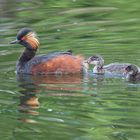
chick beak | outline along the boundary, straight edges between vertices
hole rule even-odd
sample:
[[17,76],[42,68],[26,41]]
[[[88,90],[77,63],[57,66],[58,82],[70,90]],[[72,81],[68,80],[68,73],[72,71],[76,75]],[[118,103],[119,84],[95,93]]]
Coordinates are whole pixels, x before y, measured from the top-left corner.
[[20,42],[20,41],[16,39],[17,40],[15,40],[9,43],[12,44],[16,44]]

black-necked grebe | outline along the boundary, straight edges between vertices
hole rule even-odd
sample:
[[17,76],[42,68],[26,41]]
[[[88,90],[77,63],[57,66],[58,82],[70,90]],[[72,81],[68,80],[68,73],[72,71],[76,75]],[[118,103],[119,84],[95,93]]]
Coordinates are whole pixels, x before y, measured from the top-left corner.
[[140,74],[138,66],[131,64],[133,65],[130,65],[125,68],[126,74],[126,79],[131,82],[135,82],[140,81]]
[[102,74],[104,74],[106,72],[113,74],[123,74],[125,72],[125,68],[131,64],[129,63],[113,63],[106,65],[104,65],[104,59],[99,55],[94,55],[96,56],[92,56],[88,58],[87,62],[90,64],[96,65],[95,66],[93,69],[93,73]]
[[11,44],[15,44],[18,43],[24,46],[25,48],[24,52],[22,54],[19,59],[17,63],[16,68],[17,73],[31,74],[35,75],[40,74],[59,74],[80,73],[83,68],[83,64],[82,66],[83,60],[84,60],[82,56],[78,55],[76,56],[72,55],[72,54],[71,50],[70,50],[66,52],[59,52],[51,53],[47,55],[37,56],[35,56],[37,50],[39,46],[39,41],[37,37],[35,32],[28,28],[24,28],[20,30],[17,35],[17,39],[16,40],[11,42]]

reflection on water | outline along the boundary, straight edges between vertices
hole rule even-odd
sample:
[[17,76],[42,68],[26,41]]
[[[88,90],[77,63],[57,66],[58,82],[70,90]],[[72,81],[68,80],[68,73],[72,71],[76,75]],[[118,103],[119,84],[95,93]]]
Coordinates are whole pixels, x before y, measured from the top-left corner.
[[137,0],[133,1],[119,0],[115,1],[109,0],[68,0],[70,1],[62,0],[60,1],[52,0],[30,1],[2,0],[0,2],[0,82],[0,133],[1,139],[27,139],[72,140],[139,140],[140,138],[139,130],[140,130],[139,124],[140,112],[139,114],[140,102],[140,84],[129,83],[120,77],[116,78],[103,76],[97,77],[94,75],[55,75],[43,76],[15,75],[15,67],[16,61],[24,48],[21,46],[10,46],[9,42],[14,39],[19,29],[25,27],[30,27],[38,33],[40,44],[39,54],[46,54],[53,51],[65,51],[71,49],[76,54],[82,54],[85,58],[97,54],[102,55],[105,59],[105,63],[120,62],[133,63],[140,66],[139,56],[140,52],[139,46],[140,22],[139,18],[140,8],[139,9],[140,2]]
[[[134,127],[140,127],[135,124],[131,124],[134,118],[137,118],[136,114],[138,110],[137,103],[139,102],[135,98],[136,93],[139,92],[139,86],[133,84],[129,85],[125,85],[124,80],[118,78],[114,79],[104,79],[100,77],[91,77],[80,75],[55,75],[41,76],[21,75],[17,75],[17,82],[19,86],[20,92],[20,103],[18,107],[19,112],[23,114],[27,114],[29,115],[24,115],[18,118],[20,121],[33,124],[39,124],[39,131],[45,127],[47,131],[53,124],[53,131],[47,132],[46,130],[45,133],[54,134],[55,132],[60,139],[65,139],[68,135],[71,138],[77,137],[75,136],[78,135],[78,139],[93,139],[94,137],[99,138],[103,138],[108,137],[119,139],[125,139],[132,136],[129,135],[129,128]],[[77,130],[72,133],[68,133],[70,128]],[[62,137],[60,131],[66,131]],[[132,114],[132,110],[134,106],[136,110],[133,110],[133,116]],[[49,123],[45,125],[41,124],[46,122]],[[111,90],[109,89],[111,86]],[[125,129],[125,131],[122,130]],[[52,137],[55,138],[55,136]]]
[[[39,104],[40,104],[38,100],[38,98],[36,94],[38,93],[37,90],[36,84],[32,82],[30,78],[27,77],[29,76],[18,76],[17,79],[18,84],[19,82],[19,87],[21,87],[20,94],[21,92],[21,96],[19,97],[20,101],[20,103],[18,109],[21,113],[25,113],[33,115],[39,115],[39,112],[35,110],[39,108]],[[23,118],[17,118],[20,120],[24,122],[34,123],[37,122],[31,119],[25,118],[21,117]]]
[[[94,94],[84,94],[80,93],[84,88],[80,86],[82,84],[83,78],[84,76],[80,74],[72,75],[50,75],[44,76],[46,75],[34,76],[30,75],[18,74],[17,76],[17,80],[18,84],[21,89],[20,91],[21,95],[20,98],[19,111],[23,113],[27,113],[33,115],[40,115],[38,114],[40,113],[35,110],[39,108],[40,102],[39,104],[38,94],[42,89],[48,91],[52,91],[55,93],[47,93],[46,96],[76,96],[94,96]],[[35,122],[35,121],[30,119],[20,118],[19,120],[26,122]],[[74,91],[78,93],[71,93],[71,91]]]
[[[42,89],[48,92],[46,96],[87,96],[79,92],[83,91],[84,93],[84,90],[87,91],[87,87],[85,84],[86,82],[82,80],[85,80],[85,76],[87,81],[89,78],[88,76],[79,74],[73,75],[49,75],[45,76],[45,75],[34,76],[30,75],[18,74],[17,76],[17,80],[19,84],[19,87],[22,87],[22,90],[19,92],[27,96],[29,96],[29,98],[35,95],[40,92],[41,92]],[[101,80],[97,78],[96,79],[98,82],[98,84],[101,84],[101,82],[103,79]],[[72,94],[73,90],[76,93]],[[51,93],[50,95],[49,93],[50,91]],[[24,100],[23,103],[25,102]],[[60,93],[61,92],[63,93]],[[27,98],[28,100],[28,97]]]

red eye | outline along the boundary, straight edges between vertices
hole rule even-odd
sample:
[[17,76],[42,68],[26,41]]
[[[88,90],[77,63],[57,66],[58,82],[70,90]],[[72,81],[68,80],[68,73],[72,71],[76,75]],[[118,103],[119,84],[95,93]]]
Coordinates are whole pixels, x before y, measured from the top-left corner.
[[26,37],[24,36],[20,39],[22,40],[26,40]]

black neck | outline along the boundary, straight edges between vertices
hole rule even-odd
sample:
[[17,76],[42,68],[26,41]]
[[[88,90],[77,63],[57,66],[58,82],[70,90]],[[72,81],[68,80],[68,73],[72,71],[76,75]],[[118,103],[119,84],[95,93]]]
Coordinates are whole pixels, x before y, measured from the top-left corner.
[[22,54],[19,59],[19,63],[22,64],[23,64],[27,62],[33,58],[35,56],[37,49],[32,49],[32,47],[29,43],[25,41],[21,41],[20,44],[24,46],[25,48],[24,52]]
[[35,55],[36,51],[32,50],[30,50],[26,48],[22,54],[19,59],[19,62],[23,64],[27,62],[32,59]]

